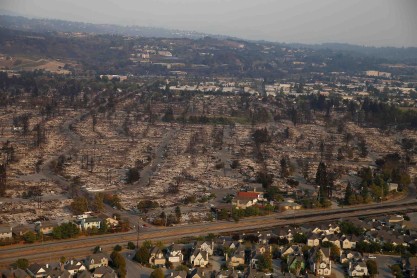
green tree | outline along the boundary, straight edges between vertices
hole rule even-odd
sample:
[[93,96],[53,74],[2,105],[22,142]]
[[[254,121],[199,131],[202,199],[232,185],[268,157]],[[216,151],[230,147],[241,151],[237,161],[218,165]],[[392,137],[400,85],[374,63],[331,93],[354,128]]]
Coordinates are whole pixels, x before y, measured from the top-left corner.
[[395,265],[390,266],[390,268],[392,272],[393,275],[397,278],[403,278],[403,275],[401,267],[399,264],[395,264]]
[[340,258],[340,253],[341,255],[340,248],[334,244],[333,243],[331,247],[330,254],[331,258],[335,261],[338,261]]
[[297,233],[295,234],[293,239],[294,243],[305,243],[303,244],[307,243],[307,236],[303,233]]
[[346,188],[344,200],[344,204],[351,205],[352,205],[351,201],[353,196],[354,196],[354,192],[352,188],[352,186],[350,182],[348,182],[348,184]]
[[147,264],[149,263],[150,255],[150,249],[143,245],[142,245],[136,253],[134,259],[136,261],[140,263],[141,264]]
[[77,225],[73,223],[69,222],[67,223],[63,223],[60,225],[54,228],[52,232],[52,236],[56,239],[63,239],[76,237],[80,232],[80,231]]
[[93,201],[93,209],[95,212],[99,212],[103,211],[104,207],[104,198],[103,194],[99,193],[100,194],[96,194]]
[[34,243],[37,239],[37,237],[35,233],[31,231],[28,232],[23,235],[24,242],[25,241],[27,243]]
[[339,225],[341,232],[342,233],[346,235],[351,235],[353,234],[357,236],[361,235],[363,233],[363,229],[355,225],[350,222],[344,221],[343,221],[339,223]]
[[127,248],[130,250],[134,250],[136,247],[134,243],[130,241],[127,243]]
[[104,197],[104,202],[109,205],[118,209],[122,209],[121,202],[121,201],[120,197],[116,194],[105,194]]
[[165,276],[163,270],[160,268],[155,269],[150,275],[150,278],[164,278]]
[[107,220],[104,219],[101,223],[99,230],[100,231],[98,232],[103,234],[108,232],[109,228],[109,226]]
[[16,267],[20,269],[25,270],[28,268],[29,264],[29,263],[28,259],[22,258],[21,258],[16,261]]
[[113,266],[117,269],[118,276],[123,278],[126,277],[126,263],[125,259],[119,252],[115,251],[112,251],[110,258],[111,256]]
[[73,213],[77,215],[82,214],[87,211],[88,211],[88,200],[84,197],[76,197],[71,204],[71,208]]
[[265,253],[260,256],[258,262],[258,266],[259,270],[266,272],[269,272],[272,267],[272,257],[269,251],[266,251]]
[[315,178],[316,184],[320,186],[320,190],[324,189],[325,186],[327,186],[328,182],[327,172],[326,165],[324,162],[320,162],[316,173],[316,180]]

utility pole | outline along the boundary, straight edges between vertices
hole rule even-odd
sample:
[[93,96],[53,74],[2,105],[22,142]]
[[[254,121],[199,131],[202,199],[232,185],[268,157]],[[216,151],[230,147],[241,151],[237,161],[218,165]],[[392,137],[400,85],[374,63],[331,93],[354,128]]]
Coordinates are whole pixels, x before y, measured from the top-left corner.
[[139,250],[139,233],[140,223],[138,219],[137,228],[137,236],[136,249]]

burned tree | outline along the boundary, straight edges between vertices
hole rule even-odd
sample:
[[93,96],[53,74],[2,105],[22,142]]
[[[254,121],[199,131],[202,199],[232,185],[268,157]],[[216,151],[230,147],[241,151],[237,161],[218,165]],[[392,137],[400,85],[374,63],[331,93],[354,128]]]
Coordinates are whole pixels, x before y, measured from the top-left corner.
[[37,124],[34,128],[35,133],[36,131],[35,139],[34,143],[35,147],[39,147],[42,144],[46,142],[46,131],[45,127],[41,124]]
[[0,196],[3,197],[4,197],[6,192],[7,186],[7,172],[6,165],[2,164],[1,166],[0,164]]

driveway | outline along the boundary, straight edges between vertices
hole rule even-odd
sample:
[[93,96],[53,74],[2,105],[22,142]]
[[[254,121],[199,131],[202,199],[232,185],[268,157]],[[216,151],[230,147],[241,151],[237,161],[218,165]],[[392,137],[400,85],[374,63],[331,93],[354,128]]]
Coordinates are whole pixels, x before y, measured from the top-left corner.
[[135,252],[134,250],[130,250],[122,253],[122,254],[125,258],[126,263],[126,267],[127,273],[126,278],[149,278],[151,273],[154,269],[144,267],[140,264],[132,260],[133,256],[134,256]]
[[400,263],[400,256],[394,255],[375,255],[377,264],[378,265],[378,269],[379,275],[378,273],[378,278],[392,278],[393,276],[389,266]]
[[344,278],[345,276],[345,272],[341,264],[333,263],[332,266],[332,277],[340,278]]

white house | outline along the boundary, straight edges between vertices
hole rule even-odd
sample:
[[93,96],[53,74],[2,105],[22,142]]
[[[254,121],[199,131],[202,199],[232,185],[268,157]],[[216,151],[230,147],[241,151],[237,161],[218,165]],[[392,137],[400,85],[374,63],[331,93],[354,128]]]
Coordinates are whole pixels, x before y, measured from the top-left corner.
[[109,259],[108,256],[103,253],[96,253],[91,255],[90,255],[86,258],[85,263],[86,267],[90,270],[103,266],[108,266]]
[[348,273],[350,277],[368,276],[368,270],[366,265],[365,262],[356,262],[354,263],[350,262],[349,265]]
[[207,251],[203,251],[196,249],[192,255],[190,257],[190,262],[192,266],[197,267],[205,267],[209,262],[209,256]]
[[80,228],[85,230],[90,229],[91,229],[95,228],[100,229],[101,225],[101,219],[94,217],[86,217],[88,218],[84,218],[79,221],[78,224]]
[[151,251],[150,253],[149,264],[156,266],[164,266],[166,261],[166,260],[163,253],[158,247],[154,247]]
[[182,249],[180,245],[174,244],[170,249],[168,256],[168,261],[172,263],[182,263],[184,258],[184,254],[182,253]]
[[46,277],[47,273],[47,267],[40,265],[36,263],[30,265],[27,269],[28,274],[32,277],[37,278],[41,278]]
[[12,237],[12,228],[9,226],[0,226],[0,240],[5,239],[11,239]]
[[214,243],[213,241],[211,242],[197,242],[195,248],[200,250],[205,251],[209,254],[207,255],[213,255],[214,249]]

